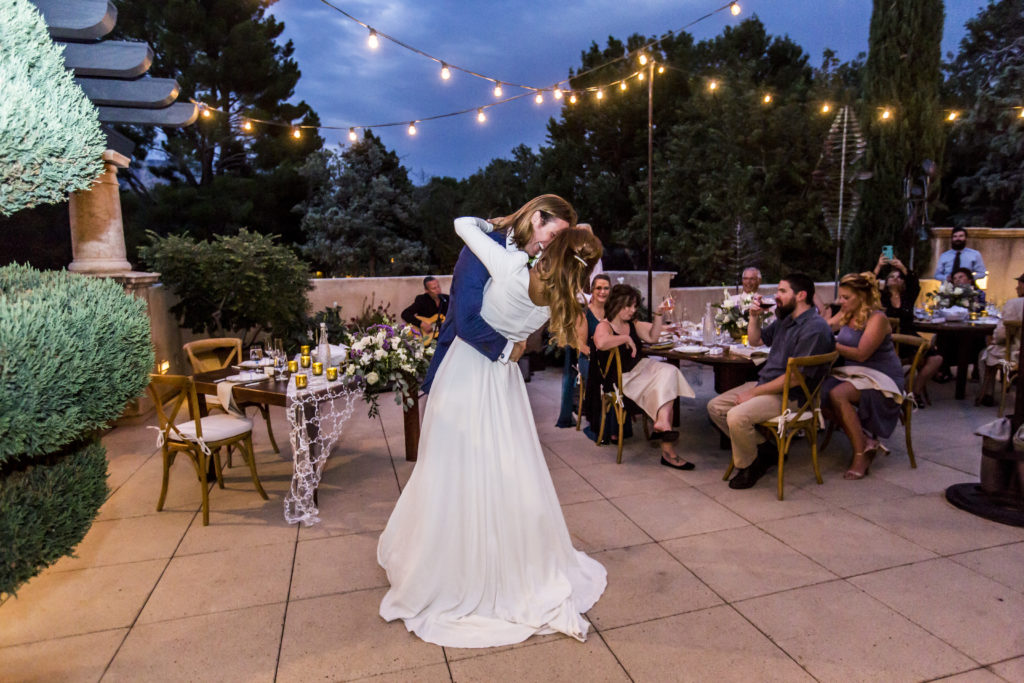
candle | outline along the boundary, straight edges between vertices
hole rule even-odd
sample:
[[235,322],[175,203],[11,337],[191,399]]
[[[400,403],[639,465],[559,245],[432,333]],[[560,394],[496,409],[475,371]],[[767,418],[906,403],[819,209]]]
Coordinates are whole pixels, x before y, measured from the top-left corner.
[[338,377],[338,367],[329,367],[326,369],[326,373],[328,381],[336,381]]
[[303,345],[300,347],[301,355],[310,355],[311,346],[307,345]]
[[288,371],[293,374],[298,373],[298,362],[294,360],[288,360]]
[[318,376],[323,374],[323,363],[318,361],[312,363],[312,369],[314,375]]
[[300,364],[302,368],[309,368],[311,363],[311,356],[307,354],[300,355]]
[[304,374],[295,374],[294,377],[295,381],[295,385],[297,389],[303,389],[307,387],[307,376]]

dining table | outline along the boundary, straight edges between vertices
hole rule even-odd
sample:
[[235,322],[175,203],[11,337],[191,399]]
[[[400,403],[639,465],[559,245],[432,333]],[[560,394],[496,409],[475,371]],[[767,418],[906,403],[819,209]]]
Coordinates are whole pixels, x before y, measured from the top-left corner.
[[969,364],[977,361],[977,350],[979,343],[984,343],[984,339],[994,331],[996,323],[989,320],[967,320],[963,321],[937,320],[915,320],[915,330],[937,334],[943,340],[942,349],[955,349],[956,374],[955,387],[955,399],[960,400],[965,398]]

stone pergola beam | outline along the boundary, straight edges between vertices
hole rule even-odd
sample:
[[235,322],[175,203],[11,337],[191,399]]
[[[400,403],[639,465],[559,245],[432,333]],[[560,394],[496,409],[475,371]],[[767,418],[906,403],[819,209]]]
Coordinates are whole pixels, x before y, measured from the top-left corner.
[[71,43],[65,44],[64,59],[66,68],[73,70],[77,77],[98,77],[128,79],[137,77],[147,72],[152,64],[154,54],[148,43],[124,41],[108,41],[100,43],[86,44]]
[[116,22],[117,11],[114,5],[106,0],[79,0],[72,2],[65,0],[33,0],[46,20],[51,37],[62,40],[95,40],[101,38],[112,30]]
[[75,80],[82,88],[87,97],[95,104],[117,107],[123,106],[150,109],[164,108],[174,103],[178,96],[180,89],[176,80],[164,78],[142,78],[132,81],[124,81],[80,77]]

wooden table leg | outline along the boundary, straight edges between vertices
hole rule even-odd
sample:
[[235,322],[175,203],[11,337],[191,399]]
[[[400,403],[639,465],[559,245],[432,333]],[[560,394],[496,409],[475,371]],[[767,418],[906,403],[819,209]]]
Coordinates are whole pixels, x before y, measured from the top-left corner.
[[406,398],[412,400],[412,406],[406,406],[403,412],[405,451],[406,460],[412,462],[417,460],[418,445],[420,433],[419,404],[418,395],[418,388],[414,388]]
[[962,400],[965,398],[968,373],[968,368],[970,360],[973,338],[965,335],[965,338],[960,339],[958,344],[957,359],[957,371],[955,389],[955,400]]

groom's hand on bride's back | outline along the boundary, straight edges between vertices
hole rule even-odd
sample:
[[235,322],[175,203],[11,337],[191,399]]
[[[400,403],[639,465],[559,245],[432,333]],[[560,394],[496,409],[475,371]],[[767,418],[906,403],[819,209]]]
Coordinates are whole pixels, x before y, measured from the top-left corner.
[[514,343],[513,348],[510,354],[510,363],[517,363],[524,354],[526,349],[526,340],[522,341],[518,341]]

